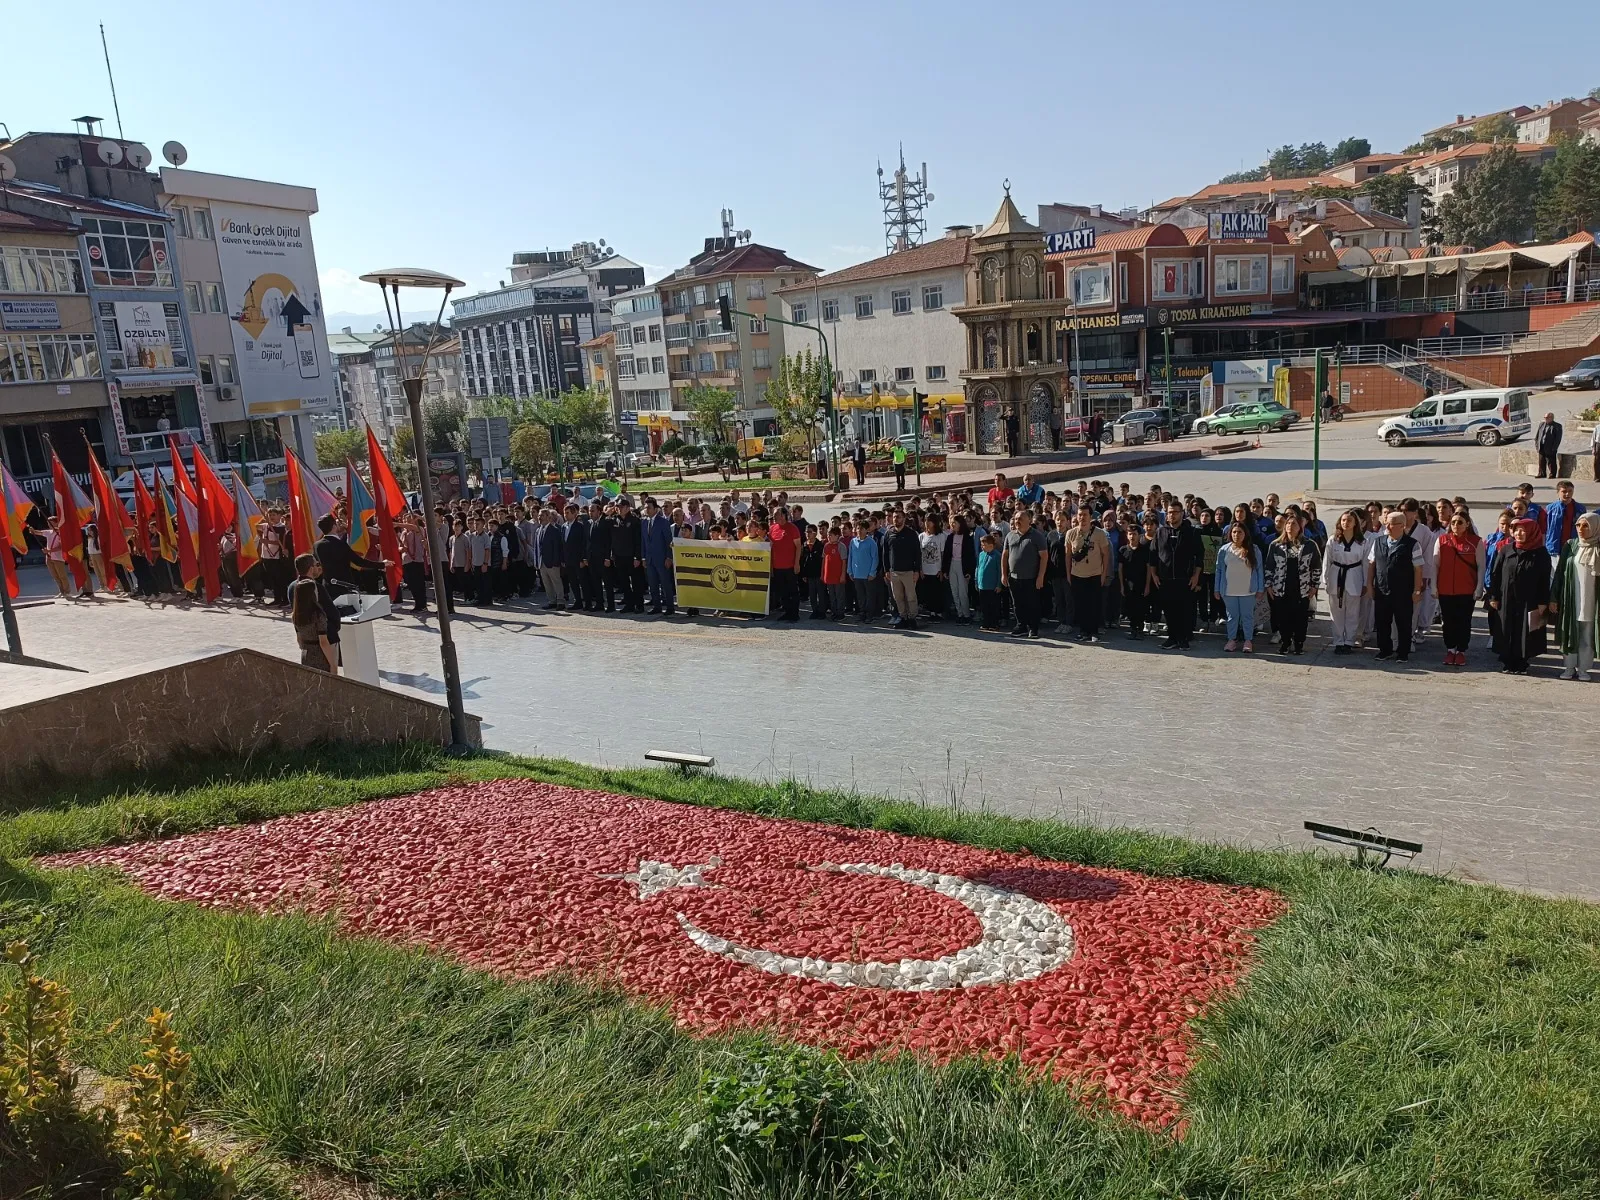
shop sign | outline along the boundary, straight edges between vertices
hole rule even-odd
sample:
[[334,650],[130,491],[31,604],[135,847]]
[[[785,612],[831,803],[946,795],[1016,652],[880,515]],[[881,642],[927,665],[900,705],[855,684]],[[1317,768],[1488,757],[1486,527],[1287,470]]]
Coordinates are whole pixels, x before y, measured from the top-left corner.
[[[1076,328],[1080,331],[1127,329],[1144,328],[1147,323],[1147,314],[1143,309],[1137,310],[1091,315],[1076,316]],[[1073,324],[1069,319],[1068,328]]]
[[1273,369],[1279,360],[1271,359],[1260,359],[1256,360],[1233,360],[1215,363],[1214,374],[1223,384],[1254,384],[1265,385],[1273,380]]
[[55,301],[9,301],[0,301],[0,328],[12,331],[31,331],[59,330],[61,326],[58,306]]
[[1085,251],[1094,249],[1096,232],[1092,226],[1046,234],[1046,254],[1058,254]]
[[1225,212],[1208,214],[1208,236],[1211,241],[1246,240],[1265,240],[1268,232],[1268,214],[1252,212]]
[[170,369],[174,366],[165,306],[158,302],[127,302],[117,301],[113,306],[120,344],[128,369]]
[[1141,374],[1136,368],[1131,370],[1085,371],[1080,376],[1082,388],[1086,391],[1095,390],[1124,390],[1137,388],[1140,382]]
[[121,404],[118,382],[108,379],[106,385],[112,420],[119,449],[123,457],[129,456],[130,448],[124,413]]
[[1200,306],[1181,308],[1155,307],[1148,310],[1150,323],[1156,325],[1180,325],[1198,321],[1207,321],[1251,316],[1256,308],[1248,302],[1222,305]]

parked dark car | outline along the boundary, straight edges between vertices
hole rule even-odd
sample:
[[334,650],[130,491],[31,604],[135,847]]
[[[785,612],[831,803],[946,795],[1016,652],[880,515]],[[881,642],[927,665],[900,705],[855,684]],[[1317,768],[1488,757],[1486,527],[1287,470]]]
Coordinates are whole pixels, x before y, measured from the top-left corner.
[[1590,356],[1580,360],[1565,372],[1555,376],[1553,382],[1556,387],[1564,390],[1573,389],[1600,389],[1600,356]]
[[1174,437],[1187,433],[1192,425],[1192,418],[1186,412],[1180,412],[1165,406],[1153,407],[1133,410],[1117,418],[1115,424],[1124,424],[1130,422],[1142,423],[1147,435],[1161,429],[1168,429]]

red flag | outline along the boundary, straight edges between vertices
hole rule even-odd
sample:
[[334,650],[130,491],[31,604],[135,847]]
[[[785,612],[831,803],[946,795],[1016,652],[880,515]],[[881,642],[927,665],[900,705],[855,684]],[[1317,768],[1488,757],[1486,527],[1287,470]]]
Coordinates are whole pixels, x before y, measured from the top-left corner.
[[118,563],[128,570],[133,568],[126,534],[128,519],[126,507],[117,495],[90,445],[85,438],[101,554],[109,562]]
[[175,488],[173,494],[176,523],[176,535],[180,573],[183,589],[192,591],[201,581],[202,571],[200,563],[198,530],[200,518],[194,501],[180,488]]
[[232,470],[231,478],[236,514],[236,533],[238,541],[238,563],[241,576],[252,568],[260,559],[259,528],[266,518],[237,471]]
[[198,493],[178,450],[176,440],[169,435],[168,440],[174,490],[188,497],[191,502],[198,503]]
[[369,425],[366,430],[369,453],[369,466],[379,534],[380,555],[390,564],[386,572],[390,595],[398,595],[401,584],[402,566],[395,521],[406,509],[404,495],[381,447]]
[[209,600],[219,599],[221,592],[220,572],[221,560],[219,542],[222,535],[234,525],[235,507],[229,487],[218,476],[206,457],[200,443],[196,442],[192,448],[195,486],[196,484],[200,543],[199,559]]
[[84,546],[81,528],[82,512],[79,502],[83,495],[68,474],[57,453],[52,448],[51,457],[55,514],[60,518],[57,530],[62,551],[73,580],[80,592],[88,588],[88,576],[84,559]]
[[8,594],[14,599],[20,594],[20,586],[15,570],[14,554],[21,555],[27,553],[28,545],[24,531],[27,517],[35,506],[0,461],[0,569]]
[[133,473],[135,513],[134,548],[149,562],[154,562],[157,555],[150,542],[150,525],[156,520],[157,512],[155,499],[143,481],[140,473],[136,468]]

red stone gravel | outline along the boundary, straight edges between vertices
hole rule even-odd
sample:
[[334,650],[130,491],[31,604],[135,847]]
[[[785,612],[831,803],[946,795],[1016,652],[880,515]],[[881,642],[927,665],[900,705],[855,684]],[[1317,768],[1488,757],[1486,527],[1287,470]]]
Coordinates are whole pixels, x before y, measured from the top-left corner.
[[[1072,865],[923,838],[805,823],[522,781],[497,781],[290,817],[252,826],[56,857],[48,865],[116,865],[157,896],[235,909],[337,911],[345,932],[429,947],[477,968],[521,978],[563,968],[607,972],[633,994],[670,1003],[680,1025],[703,1033],[752,1024],[851,1054],[910,1049],[943,1061],[961,1054],[1018,1055],[1025,1064],[1077,1082],[1130,1118],[1160,1127],[1181,1117],[1177,1088],[1188,1070],[1192,1040],[1186,1024],[1246,971],[1256,932],[1276,918],[1284,904],[1271,892]],[[815,871],[821,863],[904,864],[1023,893],[1049,905],[1072,926],[1076,949],[1067,964],[1026,982],[915,992],[852,987],[760,971],[701,950],[681,930],[676,913],[722,938],[787,954],[854,961],[938,958],[979,939],[980,923],[967,907],[933,891],[887,878]],[[703,874],[715,888],[671,888],[640,901],[635,883],[604,876],[636,871],[641,858],[684,867],[716,856],[723,864]]]

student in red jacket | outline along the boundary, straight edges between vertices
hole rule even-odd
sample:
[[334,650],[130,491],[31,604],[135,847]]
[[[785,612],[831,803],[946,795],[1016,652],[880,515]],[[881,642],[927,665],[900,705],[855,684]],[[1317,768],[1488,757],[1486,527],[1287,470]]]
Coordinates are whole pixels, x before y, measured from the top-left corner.
[[[827,539],[822,548],[821,582],[826,592],[828,615],[835,620],[842,620],[845,614],[847,583],[846,549],[838,527],[829,527]],[[808,526],[808,539],[816,531],[816,525]]]

